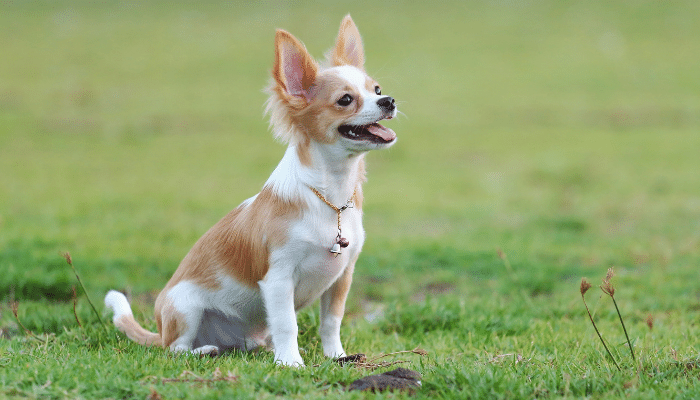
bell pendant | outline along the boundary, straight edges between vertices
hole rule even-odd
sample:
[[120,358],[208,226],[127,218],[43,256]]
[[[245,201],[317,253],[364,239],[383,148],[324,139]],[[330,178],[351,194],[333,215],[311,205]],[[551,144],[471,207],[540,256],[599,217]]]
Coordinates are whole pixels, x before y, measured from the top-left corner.
[[339,243],[335,243],[330,250],[330,252],[336,255],[341,254],[341,246]]

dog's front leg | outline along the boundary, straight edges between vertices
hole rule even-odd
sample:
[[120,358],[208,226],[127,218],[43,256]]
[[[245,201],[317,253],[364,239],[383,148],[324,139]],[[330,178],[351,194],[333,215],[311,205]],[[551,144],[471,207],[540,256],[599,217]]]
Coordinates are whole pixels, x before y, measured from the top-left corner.
[[337,358],[347,356],[340,340],[340,328],[345,308],[345,304],[352,281],[352,277],[355,262],[351,262],[346,268],[342,275],[333,284],[327,291],[322,294],[320,303],[321,307],[319,333],[322,341],[324,356]]
[[279,364],[293,366],[304,366],[303,360],[300,355],[297,341],[298,329],[294,304],[294,285],[291,277],[278,277],[270,270],[265,279],[258,282],[265,305],[267,316],[268,328],[272,338],[275,360]]

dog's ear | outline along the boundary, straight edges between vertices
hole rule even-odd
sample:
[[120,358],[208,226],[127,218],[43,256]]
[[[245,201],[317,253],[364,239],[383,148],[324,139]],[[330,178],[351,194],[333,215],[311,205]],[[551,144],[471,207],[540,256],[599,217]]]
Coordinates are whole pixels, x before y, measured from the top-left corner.
[[277,30],[275,40],[275,47],[276,57],[272,73],[277,85],[287,94],[293,96],[302,97],[308,100],[310,96],[310,91],[315,81],[318,71],[318,65],[308,52],[303,44],[288,32],[281,30]]
[[359,31],[348,13],[341,23],[339,32],[334,49],[333,49],[329,59],[333,66],[351,65],[364,70],[364,53],[362,41]]

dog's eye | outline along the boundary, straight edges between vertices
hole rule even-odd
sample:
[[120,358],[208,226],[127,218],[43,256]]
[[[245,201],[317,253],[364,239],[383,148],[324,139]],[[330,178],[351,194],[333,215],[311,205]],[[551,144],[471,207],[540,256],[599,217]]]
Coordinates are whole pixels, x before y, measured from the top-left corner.
[[352,95],[346,94],[340,98],[337,102],[337,104],[344,107],[349,105],[352,103],[353,99]]
[[381,88],[379,86],[375,86],[375,92],[377,95],[381,95]]

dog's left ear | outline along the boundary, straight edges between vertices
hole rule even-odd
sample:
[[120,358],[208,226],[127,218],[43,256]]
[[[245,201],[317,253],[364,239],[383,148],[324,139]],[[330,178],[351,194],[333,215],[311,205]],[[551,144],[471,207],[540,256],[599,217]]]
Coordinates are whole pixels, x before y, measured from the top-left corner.
[[348,13],[341,23],[339,32],[335,46],[330,56],[330,61],[333,66],[350,65],[354,66],[360,69],[364,69],[364,53],[362,41],[359,31]]

